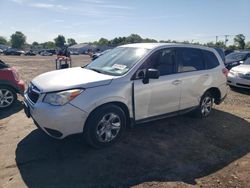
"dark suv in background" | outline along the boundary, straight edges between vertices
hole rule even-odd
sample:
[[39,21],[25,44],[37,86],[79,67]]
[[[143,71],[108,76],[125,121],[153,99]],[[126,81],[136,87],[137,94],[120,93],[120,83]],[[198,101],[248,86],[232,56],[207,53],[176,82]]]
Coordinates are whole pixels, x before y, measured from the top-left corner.
[[247,59],[250,57],[250,51],[237,51],[239,52],[234,52],[227,55],[226,58],[225,65],[228,70],[230,70],[232,68],[241,64]]
[[3,51],[4,56],[5,55],[15,55],[20,56],[22,53],[19,51],[15,49],[9,48]]

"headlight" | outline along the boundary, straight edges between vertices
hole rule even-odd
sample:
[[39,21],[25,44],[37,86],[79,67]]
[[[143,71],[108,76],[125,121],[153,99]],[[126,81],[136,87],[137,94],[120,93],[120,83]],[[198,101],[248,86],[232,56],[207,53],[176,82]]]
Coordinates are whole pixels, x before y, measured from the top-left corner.
[[79,95],[80,95],[83,90],[79,89],[71,89],[73,90],[68,90],[59,92],[51,93],[46,94],[45,98],[44,98],[43,102],[53,105],[60,106],[64,105],[70,101],[72,100]]
[[16,70],[17,69],[12,69],[12,73],[15,80],[18,81],[20,80],[20,76]]
[[235,72],[231,70],[230,69],[229,74],[234,75],[235,75]]

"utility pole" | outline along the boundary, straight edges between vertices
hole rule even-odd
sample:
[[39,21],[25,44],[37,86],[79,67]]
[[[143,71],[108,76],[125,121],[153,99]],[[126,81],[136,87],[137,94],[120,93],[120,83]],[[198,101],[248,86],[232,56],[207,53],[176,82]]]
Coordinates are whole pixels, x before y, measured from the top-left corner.
[[228,41],[228,36],[230,35],[225,35],[225,47]]
[[218,40],[218,36],[216,36],[216,43],[214,44],[217,44]]

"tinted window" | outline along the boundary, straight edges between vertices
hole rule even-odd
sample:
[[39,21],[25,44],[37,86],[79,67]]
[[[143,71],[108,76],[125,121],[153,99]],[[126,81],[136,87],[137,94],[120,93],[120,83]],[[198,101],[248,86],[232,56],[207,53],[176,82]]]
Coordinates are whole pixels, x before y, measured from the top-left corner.
[[243,63],[249,65],[250,65],[250,58],[249,58]]
[[192,71],[203,70],[205,69],[205,65],[203,60],[203,56],[201,50],[197,49],[189,48],[181,48],[179,49],[178,50],[178,61],[179,63],[178,72],[187,72]]
[[204,55],[205,59],[206,59],[207,69],[211,69],[217,67],[219,64],[219,62],[217,58],[214,53],[206,50],[203,51]]
[[173,49],[163,49],[154,53],[147,59],[142,68],[143,69],[154,68],[159,70],[160,71],[160,75],[166,75],[173,74],[175,71],[175,50]]
[[232,53],[231,53],[226,56],[226,60],[229,61],[241,61],[246,59],[247,54],[243,52],[234,52]]
[[4,63],[4,62],[0,60],[0,69],[8,68],[8,65]]

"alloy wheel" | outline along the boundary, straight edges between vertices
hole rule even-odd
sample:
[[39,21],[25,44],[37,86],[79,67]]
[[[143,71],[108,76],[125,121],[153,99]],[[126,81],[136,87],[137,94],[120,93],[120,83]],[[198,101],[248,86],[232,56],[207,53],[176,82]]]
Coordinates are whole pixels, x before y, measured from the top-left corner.
[[113,113],[106,113],[99,122],[97,128],[96,132],[97,136],[97,139],[101,142],[106,143],[112,141],[118,134],[121,128],[121,120],[119,116],[117,114]]
[[207,97],[204,98],[201,105],[201,112],[204,117],[207,116],[208,116],[212,109],[213,102],[211,98],[207,96]]
[[12,91],[11,91],[7,89],[0,89],[0,108],[5,108],[9,106],[13,103],[14,99],[14,95],[13,95]]

